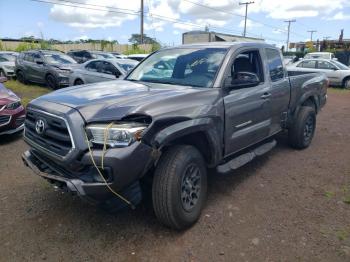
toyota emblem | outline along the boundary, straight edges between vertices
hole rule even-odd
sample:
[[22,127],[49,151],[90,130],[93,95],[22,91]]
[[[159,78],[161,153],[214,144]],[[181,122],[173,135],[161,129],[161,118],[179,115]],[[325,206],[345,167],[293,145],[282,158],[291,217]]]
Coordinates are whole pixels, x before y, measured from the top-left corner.
[[45,123],[42,119],[38,119],[36,122],[35,127],[35,131],[36,129],[37,134],[42,135],[44,133],[45,129]]

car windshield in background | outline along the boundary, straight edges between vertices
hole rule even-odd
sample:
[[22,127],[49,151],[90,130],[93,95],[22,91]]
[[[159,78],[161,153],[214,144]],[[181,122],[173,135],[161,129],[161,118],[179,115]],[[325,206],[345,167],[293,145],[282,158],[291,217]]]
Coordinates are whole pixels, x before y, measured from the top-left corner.
[[0,56],[3,60],[11,62],[14,62],[16,58],[16,56],[11,54],[0,54]]
[[44,56],[47,63],[52,64],[69,64],[76,63],[76,61],[72,58],[69,56],[64,54],[46,53],[45,52]]
[[350,68],[349,67],[345,65],[340,62],[336,61],[332,61],[335,65],[339,67],[339,69],[344,70],[350,70]]
[[92,56],[97,59],[113,59],[115,58],[112,54],[104,53],[92,53]]
[[124,71],[128,72],[135,67],[138,63],[139,62],[134,61],[136,62],[117,62],[117,63]]
[[198,87],[211,87],[215,78],[217,72],[228,49],[224,48],[207,48],[203,49],[187,48],[179,48],[177,49],[162,50],[155,53],[142,62],[129,76],[127,79],[129,80],[149,82]]

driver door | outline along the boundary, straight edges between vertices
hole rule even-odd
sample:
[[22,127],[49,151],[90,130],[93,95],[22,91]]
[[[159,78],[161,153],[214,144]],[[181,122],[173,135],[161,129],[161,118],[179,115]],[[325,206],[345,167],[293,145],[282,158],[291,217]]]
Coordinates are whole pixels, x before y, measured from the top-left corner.
[[271,105],[270,102],[270,86],[268,81],[263,77],[266,75],[261,57],[261,50],[257,49],[246,49],[242,48],[234,54],[229,65],[228,72],[226,72],[226,78],[233,78],[237,72],[247,72],[256,74],[259,78],[259,82],[256,86],[247,87],[231,86],[230,88],[224,87],[225,127],[225,156],[235,153],[268,137],[271,123],[270,112]]

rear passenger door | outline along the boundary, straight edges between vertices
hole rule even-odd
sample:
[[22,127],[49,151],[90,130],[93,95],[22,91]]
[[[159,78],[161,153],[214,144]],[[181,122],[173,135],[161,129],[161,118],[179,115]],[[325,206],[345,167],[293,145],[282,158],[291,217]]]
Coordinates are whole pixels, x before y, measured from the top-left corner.
[[84,83],[91,83],[100,82],[100,73],[99,73],[101,66],[101,61],[91,61],[85,66],[85,70],[82,70],[83,78]]
[[271,87],[270,92],[271,124],[270,135],[274,134],[280,131],[283,125],[287,118],[287,113],[289,104],[290,94],[290,83],[285,70],[283,66],[283,62],[281,54],[277,49],[270,48],[266,48],[265,52],[267,64],[267,70],[269,73],[269,79]]
[[258,85],[250,87],[236,87],[233,85],[229,88],[226,87],[226,83],[224,83],[224,96],[225,118],[225,156],[235,153],[268,137],[270,130],[271,121],[270,116],[270,85],[269,81],[265,79],[265,72],[262,60],[262,54],[260,49],[249,49],[243,48],[238,50],[233,56],[225,74],[225,82],[230,79],[234,79],[237,72],[247,72],[257,74],[260,80]]
[[31,81],[35,81],[37,79],[35,79],[33,67],[34,63],[34,54],[32,53],[25,53],[23,60],[24,73],[27,80]]

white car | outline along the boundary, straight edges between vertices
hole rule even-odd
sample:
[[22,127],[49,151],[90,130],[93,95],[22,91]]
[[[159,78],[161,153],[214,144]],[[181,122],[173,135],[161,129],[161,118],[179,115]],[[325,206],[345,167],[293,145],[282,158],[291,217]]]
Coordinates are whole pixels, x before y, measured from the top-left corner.
[[350,68],[343,64],[335,60],[323,59],[304,59],[300,61],[293,64],[294,65],[287,66],[288,72],[293,75],[293,74],[314,73],[324,73],[328,77],[331,86],[342,86],[343,88],[350,89]]
[[129,57],[127,58],[138,61],[142,61],[144,59],[148,56],[150,55],[148,54],[132,54],[127,56]]
[[0,51],[0,77],[9,77],[7,78],[14,77],[15,75],[14,71],[15,65],[15,61],[18,54],[19,53],[13,52],[2,51],[1,53]]
[[95,60],[90,60],[80,65],[78,68],[74,69],[72,73],[69,78],[69,86],[78,85],[106,81],[121,79],[132,69],[139,63],[133,60],[127,59],[93,59]]
[[333,53],[329,52],[311,52],[313,53],[309,53],[304,56],[304,59],[325,59],[338,60]]

